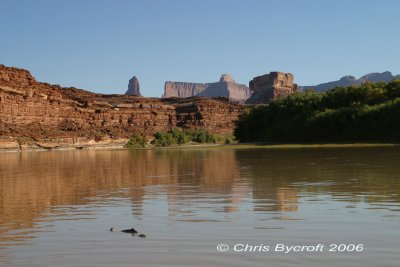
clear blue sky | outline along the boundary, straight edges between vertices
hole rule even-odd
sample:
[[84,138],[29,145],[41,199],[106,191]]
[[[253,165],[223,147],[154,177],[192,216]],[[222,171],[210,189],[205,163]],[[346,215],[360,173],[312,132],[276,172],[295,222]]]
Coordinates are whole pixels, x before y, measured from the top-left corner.
[[237,82],[247,84],[252,77],[276,70],[294,73],[297,84],[308,85],[334,80],[348,74],[358,76],[371,72],[391,71],[395,74],[400,74],[400,19],[399,15],[400,1],[380,0],[373,1],[339,0],[326,1],[298,0],[288,1],[248,0],[158,0],[127,1],[117,0],[57,0],[1,0],[0,5],[1,36],[0,41],[0,63],[29,69],[38,80],[65,86],[73,86],[101,93],[125,93],[129,79],[135,74],[140,80],[142,94],[146,96],[161,96],[165,80],[201,82],[216,82],[222,73],[230,73]]

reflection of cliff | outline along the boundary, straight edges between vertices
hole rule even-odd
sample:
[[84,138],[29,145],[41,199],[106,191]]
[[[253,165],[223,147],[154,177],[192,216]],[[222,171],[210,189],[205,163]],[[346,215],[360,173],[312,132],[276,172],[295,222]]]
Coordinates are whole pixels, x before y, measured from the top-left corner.
[[297,205],[298,200],[297,193],[297,189],[291,188],[277,188],[276,191],[276,196],[277,210],[282,211],[296,211],[298,208],[298,203]]
[[[121,187],[130,187],[155,184],[163,184],[173,182],[174,177],[169,175],[165,176],[156,174],[169,170],[167,161],[157,165],[146,164],[151,161],[152,156],[148,155],[138,161],[133,167],[128,157],[122,157],[114,152],[88,151],[81,152],[37,153],[0,154],[0,193],[1,197],[0,208],[0,217],[3,223],[12,223],[16,226],[23,225],[30,227],[33,220],[39,216],[42,212],[52,206],[72,205],[85,204],[90,202],[87,197],[95,196],[99,190],[104,190],[109,193]],[[146,176],[154,176],[154,178],[146,178]]]
[[240,178],[234,151],[225,152],[217,150],[138,150],[132,151],[116,150],[114,151],[70,151],[0,154],[0,227],[1,241],[14,238],[4,234],[11,230],[35,228],[37,223],[44,216],[55,220],[59,216],[65,216],[62,208],[52,209],[56,207],[90,204],[101,194],[101,198],[114,197],[131,198],[133,214],[140,218],[143,213],[143,203],[145,197],[152,194],[149,190],[153,185],[164,186],[167,195],[171,213],[177,212],[174,207],[190,197],[196,200],[196,195],[204,193],[230,195],[234,181]]

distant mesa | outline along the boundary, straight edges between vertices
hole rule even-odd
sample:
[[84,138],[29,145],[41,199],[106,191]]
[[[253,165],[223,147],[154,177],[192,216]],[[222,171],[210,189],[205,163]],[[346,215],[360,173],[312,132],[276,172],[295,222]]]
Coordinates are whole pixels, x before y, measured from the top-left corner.
[[364,83],[368,81],[373,82],[389,82],[396,78],[399,79],[400,75],[394,76],[393,76],[391,72],[387,71],[381,73],[377,72],[367,74],[358,79],[355,77],[350,75],[342,77],[339,80],[325,83],[323,83],[313,86],[303,86],[299,89],[304,90],[311,88],[313,88],[318,92],[323,92],[334,88],[338,86],[347,86],[358,85]]
[[294,78],[293,74],[289,73],[277,72],[269,72],[271,73],[260,76],[258,76],[252,79],[249,84],[250,89],[252,93],[251,97],[244,102],[247,104],[253,104],[266,103],[271,100],[281,97],[285,97],[293,93],[297,92],[298,88],[297,84],[294,83]]
[[134,76],[129,80],[128,89],[125,94],[128,95],[142,96],[140,92],[140,84],[138,78],[135,76]]
[[234,101],[243,102],[251,96],[251,91],[246,85],[235,83],[234,79],[228,74],[222,74],[219,82],[209,83],[201,83],[179,82],[175,82],[169,81],[165,82],[163,98],[173,97],[184,98],[196,96],[213,97],[227,97],[230,101]]

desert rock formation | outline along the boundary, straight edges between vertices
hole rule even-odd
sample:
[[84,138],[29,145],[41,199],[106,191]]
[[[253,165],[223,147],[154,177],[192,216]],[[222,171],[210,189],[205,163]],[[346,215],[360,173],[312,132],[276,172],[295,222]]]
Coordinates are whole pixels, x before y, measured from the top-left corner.
[[128,89],[125,94],[128,95],[141,96],[140,89],[140,84],[138,78],[135,76],[134,76],[129,80]]
[[219,82],[211,83],[197,83],[179,82],[175,82],[167,81],[165,84],[163,97],[172,97],[185,98],[194,96],[215,97],[227,97],[230,101],[234,101],[243,102],[250,97],[251,93],[250,89],[246,86],[241,84],[237,84],[232,77],[228,74],[223,74],[221,77]]
[[265,103],[273,99],[281,97],[285,97],[297,91],[297,84],[293,83],[294,77],[291,73],[275,72],[271,72],[267,74],[253,78],[249,84],[250,90],[252,90],[252,96],[244,103],[248,104],[252,104]]
[[202,83],[177,82],[166,81],[168,82],[165,82],[163,98],[173,97],[184,98],[195,96],[206,89],[208,86],[208,84]]
[[75,88],[62,88],[61,86],[38,82],[27,70],[0,65],[0,147],[7,147],[11,149],[35,146],[45,148],[86,145],[116,142],[120,140],[125,141],[135,132],[150,137],[157,131],[166,131],[174,127],[189,128],[202,128],[214,133],[232,133],[236,120],[244,107],[221,98],[217,99],[191,98],[186,99],[156,98],[148,98],[125,95],[113,95],[97,94]]

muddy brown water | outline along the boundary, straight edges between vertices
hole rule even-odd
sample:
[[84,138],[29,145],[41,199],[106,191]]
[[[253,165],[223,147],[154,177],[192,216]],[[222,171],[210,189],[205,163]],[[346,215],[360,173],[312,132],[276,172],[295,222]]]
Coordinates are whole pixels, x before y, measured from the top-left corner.
[[[6,153],[0,153],[0,266],[225,266],[398,266],[400,261],[400,149],[396,147],[352,148],[245,149],[227,149],[117,150],[98,150]],[[119,232],[133,226],[147,237],[142,238]],[[107,231],[111,227],[116,228],[114,232]]]

